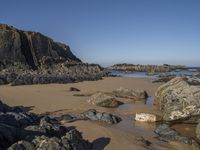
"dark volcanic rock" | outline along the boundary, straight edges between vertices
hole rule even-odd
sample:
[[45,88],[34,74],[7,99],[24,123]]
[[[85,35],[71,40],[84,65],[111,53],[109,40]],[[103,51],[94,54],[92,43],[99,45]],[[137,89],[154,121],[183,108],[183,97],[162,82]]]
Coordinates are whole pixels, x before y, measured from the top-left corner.
[[23,112],[17,112],[19,113],[13,112],[8,112],[4,113],[0,112],[0,123],[3,123],[17,127],[26,126],[32,124],[37,123],[39,119],[35,114],[28,112],[27,113]]
[[76,115],[71,115],[67,114],[57,117],[53,118],[59,121],[61,121],[70,122],[80,120],[88,120],[104,122],[110,124],[115,124],[119,123],[122,119],[120,117],[104,112],[99,112],[94,109],[90,109],[92,110],[89,110],[80,114]]
[[198,143],[192,139],[191,138],[180,135],[176,130],[172,129],[169,125],[165,124],[163,124],[159,125],[156,129],[155,132],[158,136],[158,139],[162,141],[168,142],[173,141],[178,141],[178,142],[190,145],[194,145],[194,146],[198,147]]
[[73,54],[68,46],[62,43],[56,42],[49,38],[37,32],[23,31],[7,25],[1,24],[0,25],[0,84],[6,84],[10,83],[13,85],[41,84],[52,83],[62,83],[77,82],[87,80],[96,80],[108,75],[108,72],[98,65],[94,64],[89,64],[83,63]]
[[63,150],[90,150],[92,146],[88,141],[83,139],[81,133],[75,129],[65,127],[60,125],[57,120],[49,118],[48,116],[40,117],[33,113],[23,111],[22,107],[11,107],[1,102],[0,103],[0,149],[19,150],[30,150],[39,149],[58,150],[62,149]]

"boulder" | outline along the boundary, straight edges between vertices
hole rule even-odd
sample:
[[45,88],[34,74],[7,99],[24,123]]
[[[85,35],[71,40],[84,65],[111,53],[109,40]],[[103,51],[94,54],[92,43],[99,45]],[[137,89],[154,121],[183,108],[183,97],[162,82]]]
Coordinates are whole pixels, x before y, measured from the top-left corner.
[[166,124],[162,124],[160,125],[156,128],[154,132],[159,136],[157,137],[159,140],[167,142],[176,141],[184,144],[193,145],[196,147],[199,147],[197,142],[192,139],[188,137],[183,136],[175,130],[170,127],[170,126]]
[[19,141],[15,143],[8,148],[8,150],[35,150],[34,145],[30,142],[22,140],[23,141]]
[[161,117],[155,114],[149,113],[136,113],[135,118],[136,121],[145,122],[154,122],[162,120],[161,119]]
[[200,96],[200,86],[194,86],[187,83],[184,79],[180,77],[176,77],[165,84],[161,85],[158,89],[155,95],[157,101],[159,105],[160,109],[163,113],[163,119],[166,121],[185,120],[200,115],[200,100],[199,102]]
[[96,92],[98,93],[94,93],[90,98],[88,101],[90,103],[98,106],[112,108],[118,107],[119,103],[116,99],[116,98],[112,96],[102,92]]
[[104,112],[97,112],[96,110],[92,109],[87,111],[85,113],[84,111],[81,115],[81,118],[87,119],[95,121],[99,121],[104,122],[110,124],[115,124],[120,122],[121,120],[121,118],[117,116]]
[[80,114],[74,115],[65,114],[57,117],[55,117],[53,118],[61,122],[70,122],[80,120],[87,120],[98,121],[110,124],[116,124],[120,122],[121,120],[121,118],[117,116],[113,115],[109,113],[103,112],[99,112],[94,109],[90,109],[92,110],[89,110]]
[[147,92],[143,90],[138,90],[130,89],[122,87],[121,87],[117,89],[112,92],[112,94],[116,96],[116,97],[127,98],[133,99],[136,100],[142,99],[146,99],[148,96]]

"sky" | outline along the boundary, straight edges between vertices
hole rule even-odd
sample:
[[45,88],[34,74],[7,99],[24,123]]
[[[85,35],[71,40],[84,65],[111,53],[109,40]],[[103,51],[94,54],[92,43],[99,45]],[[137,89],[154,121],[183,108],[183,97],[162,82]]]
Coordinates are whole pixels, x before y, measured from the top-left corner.
[[83,61],[91,63],[98,63],[104,66],[106,66],[117,63],[152,64],[178,64],[192,66],[200,66],[200,0],[56,0],[1,0],[0,7],[0,22],[14,26],[20,29],[40,32],[52,38],[56,41],[60,41],[69,45],[73,53]]

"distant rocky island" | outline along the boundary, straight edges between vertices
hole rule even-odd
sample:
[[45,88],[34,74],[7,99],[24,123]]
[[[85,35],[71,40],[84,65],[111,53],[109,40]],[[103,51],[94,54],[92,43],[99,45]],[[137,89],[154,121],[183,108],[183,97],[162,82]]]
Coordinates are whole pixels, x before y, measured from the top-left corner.
[[179,65],[170,65],[166,64],[160,65],[144,65],[136,64],[138,65],[132,64],[128,64],[124,63],[122,64],[116,64],[110,67],[109,68],[109,69],[121,71],[125,71],[138,72],[146,72],[150,73],[161,72],[166,72],[178,70],[184,70],[188,69],[188,67]]
[[20,85],[33,84],[56,83],[62,83],[75,82],[87,80],[95,80],[100,79],[108,74],[100,65],[84,63],[72,53],[69,46],[62,43],[56,42],[50,38],[38,32],[27,31],[23,31],[15,28],[11,26],[4,24],[0,24],[0,85],[3,84]]

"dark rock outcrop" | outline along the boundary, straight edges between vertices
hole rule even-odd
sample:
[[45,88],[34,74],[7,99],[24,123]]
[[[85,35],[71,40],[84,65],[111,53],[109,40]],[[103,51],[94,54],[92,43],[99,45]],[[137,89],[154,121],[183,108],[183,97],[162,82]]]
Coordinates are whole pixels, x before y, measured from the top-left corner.
[[133,71],[140,72],[147,72],[153,74],[156,72],[167,72],[177,70],[184,70],[189,68],[185,66],[177,66],[169,65],[165,64],[161,66],[155,65],[140,65],[128,64],[124,63],[126,64],[116,64],[110,67],[109,68],[109,69],[123,71],[131,71],[135,72]]
[[0,120],[0,149],[5,150],[3,149],[16,150],[33,150],[37,149],[60,150],[60,149],[67,150],[90,150],[93,145],[87,141],[83,139],[81,134],[78,130],[66,127],[61,125],[58,121],[47,116],[38,116],[35,114],[29,112],[25,112],[21,107],[11,107],[7,105],[0,102],[0,115],[1,113]]
[[160,125],[156,128],[154,132],[159,136],[157,138],[162,141],[168,142],[172,141],[176,141],[184,144],[193,145],[196,147],[199,147],[197,142],[194,140],[188,137],[183,136],[174,129],[172,129],[169,125],[165,124],[162,124]]
[[70,50],[69,46],[54,41],[48,37],[45,36],[38,32],[34,32],[26,31],[19,30],[11,26],[6,25],[1,23],[0,28],[0,56],[1,64],[5,65],[13,64],[17,62],[19,62],[27,64],[34,69],[46,64],[51,63],[52,59],[58,62],[61,61],[72,61],[81,62],[78,58],[77,59]]
[[68,46],[64,44],[54,41],[50,38],[42,34],[37,32],[25,31],[19,30],[11,26],[0,24],[0,84],[6,84],[10,83],[13,85],[38,84],[53,83],[62,83],[77,82],[85,80],[95,80],[100,79],[104,76],[108,75],[108,72],[103,69],[103,68],[96,64],[91,64],[83,63],[73,54]]
[[120,117],[104,112],[99,112],[94,109],[92,109],[77,115],[73,115],[67,114],[53,118],[56,119],[58,121],[70,122],[80,120],[86,120],[97,121],[106,123],[111,124],[115,124],[119,123],[122,119]]

